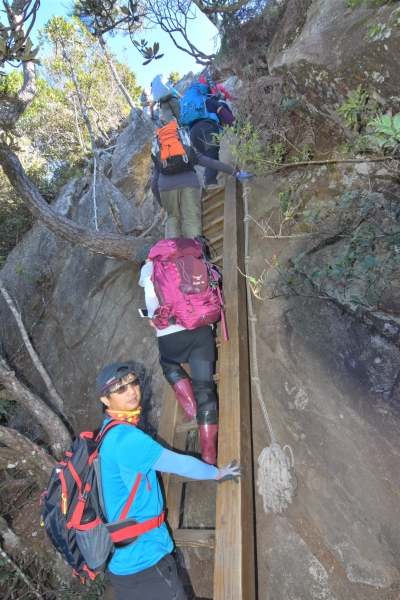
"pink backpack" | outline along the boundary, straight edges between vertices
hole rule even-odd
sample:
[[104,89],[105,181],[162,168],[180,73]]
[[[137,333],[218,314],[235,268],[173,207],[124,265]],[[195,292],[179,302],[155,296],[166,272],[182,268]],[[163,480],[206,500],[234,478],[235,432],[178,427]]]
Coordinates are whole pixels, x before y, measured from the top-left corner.
[[180,325],[190,330],[217,322],[222,317],[224,336],[227,340],[222,298],[220,288],[220,276],[213,266],[203,258],[203,249],[201,244],[193,239],[185,238],[169,238],[159,242],[151,249],[148,257],[153,261],[153,269],[152,280],[160,306],[154,313],[153,320],[156,327],[161,330],[173,324]]

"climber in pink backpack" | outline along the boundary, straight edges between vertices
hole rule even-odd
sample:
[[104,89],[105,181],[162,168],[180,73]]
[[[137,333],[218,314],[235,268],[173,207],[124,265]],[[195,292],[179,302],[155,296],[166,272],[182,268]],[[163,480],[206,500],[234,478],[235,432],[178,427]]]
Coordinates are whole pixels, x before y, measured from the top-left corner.
[[[215,345],[212,324],[222,318],[224,336],[227,340],[224,320],[222,298],[219,286],[219,276],[211,264],[204,260],[203,247],[198,241],[186,238],[169,238],[152,245],[145,246],[139,253],[138,259],[142,264],[139,284],[144,288],[149,321],[156,331],[160,356],[160,362],[165,378],[172,387],[177,400],[186,413],[181,421],[186,422],[196,417],[200,434],[200,446],[202,461],[216,465],[217,453],[218,414],[213,372],[215,357]],[[191,370],[191,379],[180,364],[188,362]]]

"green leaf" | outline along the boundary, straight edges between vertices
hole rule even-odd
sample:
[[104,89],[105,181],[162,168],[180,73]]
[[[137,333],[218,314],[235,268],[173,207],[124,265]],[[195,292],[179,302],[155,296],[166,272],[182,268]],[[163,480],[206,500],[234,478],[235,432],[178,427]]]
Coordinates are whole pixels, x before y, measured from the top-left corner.
[[358,296],[354,295],[350,295],[350,300],[351,300],[356,303],[361,303],[361,302]]
[[154,54],[157,54],[159,49],[159,47],[160,47],[158,42],[156,42],[155,44],[154,42],[153,49]]
[[152,61],[152,58],[148,59],[150,60],[147,60],[141,64],[144,66],[148,64]]
[[295,258],[294,261],[293,260],[295,266],[298,266],[298,264],[303,257],[305,256],[306,252],[307,251],[304,251]]
[[120,8],[121,12],[126,15],[129,16],[131,14],[130,11],[127,7],[123,6],[121,7]]
[[400,113],[398,113],[394,116],[393,121],[393,127],[397,130],[399,129],[400,131]]

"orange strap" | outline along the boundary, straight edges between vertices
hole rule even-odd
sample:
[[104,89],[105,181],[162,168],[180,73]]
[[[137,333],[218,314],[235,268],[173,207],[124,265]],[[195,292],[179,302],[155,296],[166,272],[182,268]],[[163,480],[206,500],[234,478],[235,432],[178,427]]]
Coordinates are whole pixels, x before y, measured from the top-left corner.
[[164,521],[164,511],[159,516],[155,517],[144,522],[133,525],[128,527],[123,528],[117,531],[109,534],[113,541],[115,543],[134,537],[141,535],[151,530],[161,526]]

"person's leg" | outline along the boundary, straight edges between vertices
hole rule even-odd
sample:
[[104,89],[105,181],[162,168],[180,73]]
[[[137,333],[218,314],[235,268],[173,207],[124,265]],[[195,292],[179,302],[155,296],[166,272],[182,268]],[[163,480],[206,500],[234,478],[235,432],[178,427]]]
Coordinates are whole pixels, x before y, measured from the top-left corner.
[[[156,568],[162,579],[167,584],[170,591],[172,592],[174,600],[187,600],[187,597],[180,579],[177,572],[177,568],[175,560],[171,554],[167,554],[157,563]],[[160,595],[160,600],[168,599],[170,597],[167,593],[164,597]]]
[[[205,123],[204,133],[205,137],[205,154],[206,156],[219,161],[219,142],[215,141],[214,134],[219,134],[221,130],[216,123],[209,121]],[[218,183],[217,178],[217,171],[213,169],[207,168],[205,170],[205,181],[206,185]]]
[[178,575],[175,561],[171,554],[167,554],[154,566],[134,574],[122,576],[108,572],[108,576],[116,594],[116,600],[136,600],[140,599],[153,600],[188,600]]
[[202,234],[202,211],[201,192],[201,188],[191,187],[181,188],[181,194],[180,209],[182,217],[182,233],[184,237],[191,238]]
[[160,107],[162,111],[163,116],[163,120],[164,120],[166,124],[168,124],[175,119],[173,111],[171,109],[170,104],[170,100],[164,101],[160,100]]
[[182,368],[180,364],[160,355],[160,363],[165,378],[172,388],[175,396],[178,402],[184,410],[185,414],[182,420],[183,423],[195,418],[197,411],[197,406],[192,387],[189,376],[186,371]]
[[189,362],[190,370],[192,378],[200,380],[208,381],[212,381],[213,379],[214,364],[213,361],[201,360],[193,358],[189,358]]
[[[220,134],[220,128],[215,121],[201,120],[192,127],[190,131],[190,138],[196,150],[208,157],[218,160],[219,158],[219,143],[214,140],[213,134]],[[218,185],[217,176],[217,171],[206,166],[205,171],[205,185]]]
[[192,378],[192,387],[197,406],[197,422],[199,427],[200,441],[200,448],[202,460],[210,464],[216,465],[217,457],[218,416],[217,404],[217,400],[215,392],[215,385],[213,381],[207,381]]
[[164,191],[160,192],[162,204],[168,216],[167,215],[165,238],[177,237],[181,237],[180,226],[181,217],[180,206],[180,190]]
[[203,154],[205,153],[204,136],[202,128],[204,121],[205,120],[201,120],[196,123],[190,130],[190,137],[192,142],[194,146],[197,151]]
[[202,460],[210,464],[216,464],[217,454],[218,418],[217,400],[213,378],[213,365],[215,357],[215,344],[212,329],[206,326],[196,330],[197,332],[198,344],[192,351],[188,361],[190,366],[192,379],[192,387],[197,406],[197,421],[199,426],[200,442],[200,447]]
[[177,121],[179,122],[180,118],[180,103],[178,99],[174,95],[169,101],[169,107]]

